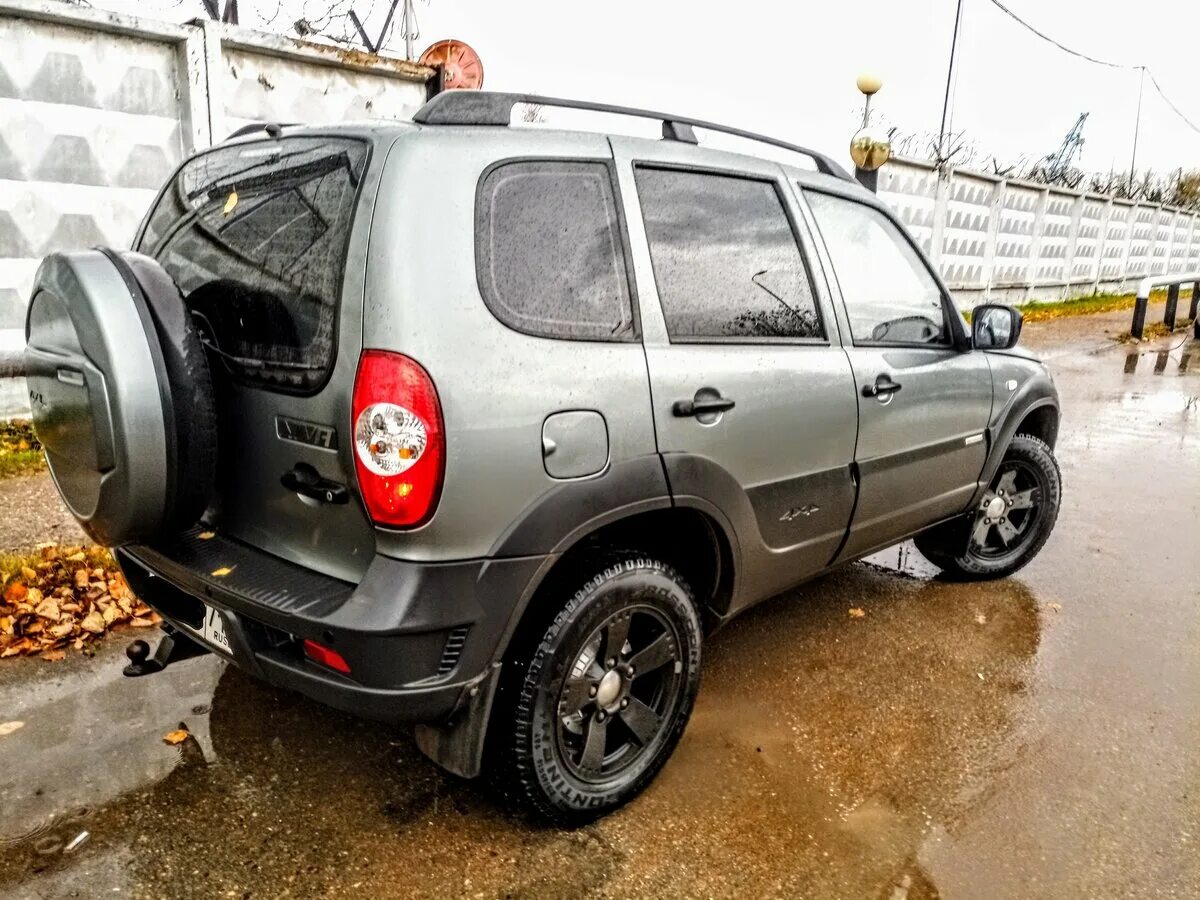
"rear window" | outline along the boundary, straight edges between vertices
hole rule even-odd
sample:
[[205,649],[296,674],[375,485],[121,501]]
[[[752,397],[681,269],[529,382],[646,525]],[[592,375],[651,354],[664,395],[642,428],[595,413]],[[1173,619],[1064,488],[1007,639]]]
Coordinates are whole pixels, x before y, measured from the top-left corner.
[[615,196],[608,166],[601,162],[546,161],[509,162],[491,169],[481,181],[477,201],[477,266],[479,286],[486,304],[498,319],[517,331],[554,338],[597,340],[631,340],[635,338],[630,293]]
[[149,218],[138,250],[156,258],[179,286],[209,348],[238,380],[283,391],[310,392],[322,386],[334,359],[339,304],[354,206],[368,151],[366,143],[344,139],[297,137],[222,147],[187,162],[175,176]]

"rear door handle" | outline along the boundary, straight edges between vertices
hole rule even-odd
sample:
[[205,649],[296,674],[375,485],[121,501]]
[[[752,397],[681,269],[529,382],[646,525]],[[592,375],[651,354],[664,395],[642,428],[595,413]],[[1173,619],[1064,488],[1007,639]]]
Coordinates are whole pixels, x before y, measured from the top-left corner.
[[280,483],[286,489],[318,502],[339,505],[349,503],[349,493],[345,485],[320,477],[314,468],[305,464],[298,464],[295,468],[286,472],[281,476]]
[[881,374],[873,384],[867,384],[862,387],[862,393],[864,397],[888,397],[892,394],[899,392],[902,388],[901,384],[893,381],[886,375]]
[[704,415],[711,415],[723,413],[735,408],[735,401],[728,398],[717,397],[675,401],[671,410],[675,417],[694,417]]

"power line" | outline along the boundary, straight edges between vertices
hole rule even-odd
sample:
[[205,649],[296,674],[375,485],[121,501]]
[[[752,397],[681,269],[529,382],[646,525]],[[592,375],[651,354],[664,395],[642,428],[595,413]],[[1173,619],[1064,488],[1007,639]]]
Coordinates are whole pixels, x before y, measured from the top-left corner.
[[1038,29],[1015,13],[998,0],[990,0],[994,5],[1014,20],[1039,37],[1067,53],[1096,64],[1108,67],[1122,69],[1132,69],[1136,67],[1099,59],[1066,46]]
[[1153,87],[1171,110],[1193,130],[1200,134],[1200,127],[1181,111],[1177,105],[1168,97],[1147,66],[1123,64],[1097,58],[1067,46],[1035,27],[998,0],[989,0],[992,4],[1026,29],[1048,43],[1069,54],[1095,64],[1111,68],[1135,71],[1140,70],[1148,75]]
[[1194,130],[1200,133],[1200,128],[1173,103],[1160,86],[1154,76],[1151,70],[1147,68],[1145,70],[1153,86],[1167,105],[1190,127]]

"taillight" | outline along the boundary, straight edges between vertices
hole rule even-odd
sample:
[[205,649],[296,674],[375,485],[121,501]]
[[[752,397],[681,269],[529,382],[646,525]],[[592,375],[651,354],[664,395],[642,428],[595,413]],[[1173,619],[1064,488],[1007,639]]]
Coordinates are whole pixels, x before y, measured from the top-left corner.
[[356,470],[360,491],[370,517],[377,524],[398,527],[412,527],[425,523],[435,510],[441,492],[445,462],[445,442],[439,401],[431,378],[417,362],[401,354],[367,349],[361,356],[352,398],[352,428]]

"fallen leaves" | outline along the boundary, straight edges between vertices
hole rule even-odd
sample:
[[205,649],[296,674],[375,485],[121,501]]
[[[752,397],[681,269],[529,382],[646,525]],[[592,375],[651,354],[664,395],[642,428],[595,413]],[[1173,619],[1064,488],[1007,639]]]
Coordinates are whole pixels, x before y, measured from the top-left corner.
[[55,545],[44,545],[30,557],[18,559],[0,559],[0,658],[22,655],[38,655],[45,661],[63,660],[69,648],[90,653],[92,642],[112,628],[125,624],[137,627],[152,627],[162,620],[132,593],[107,551],[101,548],[60,548]]
[[849,608],[849,616],[852,618],[862,618],[866,616],[866,612],[861,608]]
[[178,745],[187,739],[191,734],[185,729],[179,729],[166,733],[161,740],[170,745]]
[[13,420],[0,423],[0,477],[29,474],[40,470],[46,467],[41,445],[33,431],[31,423],[26,420]]
[[16,721],[0,722],[0,737],[4,737],[9,735],[24,727],[24,721],[14,720]]

